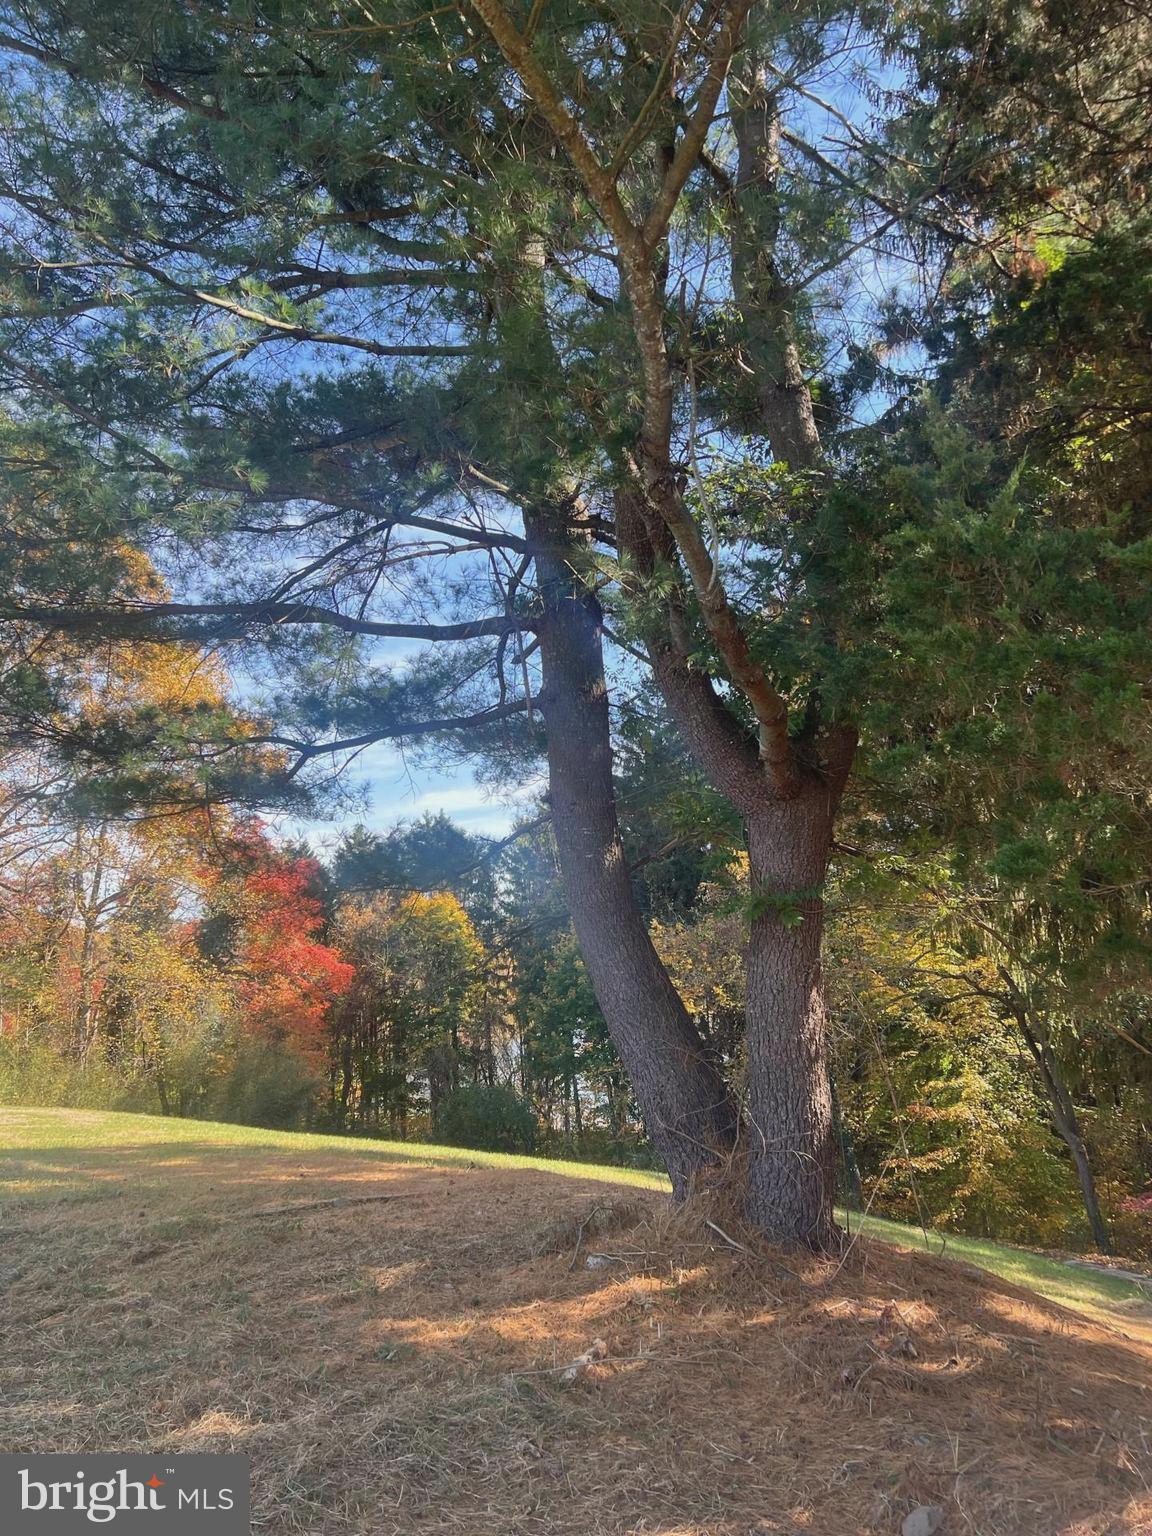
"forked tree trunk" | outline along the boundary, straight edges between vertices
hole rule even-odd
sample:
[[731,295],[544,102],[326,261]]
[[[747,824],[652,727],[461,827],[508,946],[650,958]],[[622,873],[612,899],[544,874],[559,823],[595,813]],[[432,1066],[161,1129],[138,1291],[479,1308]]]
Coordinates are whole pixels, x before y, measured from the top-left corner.
[[[600,605],[576,567],[589,544],[575,496],[522,506],[525,528],[533,554],[542,613],[538,628],[552,819],[569,911],[594,993],[629,1079],[649,1137],[668,1171],[677,1199],[688,1194],[698,1174],[720,1162],[734,1145],[737,1116],[726,1084],[712,1063],[694,1023],[656,953],[632,887],[616,812],[608,698],[603,665]],[[543,282],[546,254],[542,241],[529,239],[519,254],[515,282],[496,296],[500,316],[517,315],[534,342],[535,360],[523,363],[545,393],[561,364],[552,350]]]
[[[683,616],[675,610],[665,631],[654,627],[645,636],[655,676],[686,746],[700,769],[743,817],[748,842],[753,910],[747,957],[746,1020],[747,1218],[771,1240],[817,1248],[835,1246],[838,1236],[833,1217],[835,1149],[821,962],[823,918],[822,890],[829,863],[834,817],[855,750],[855,732],[840,726],[823,732],[819,761],[805,764],[801,794],[785,799],[773,797],[755,744],[705,675],[694,670],[679,637]],[[616,500],[617,536],[643,578],[654,575],[658,558],[675,558],[666,536],[633,495],[621,493]]]
[[821,955],[823,924],[822,890],[830,853],[834,795],[826,791],[763,807],[747,824],[754,910],[747,960],[747,1018],[748,1220],[778,1242],[818,1249],[833,1247],[839,1237],[833,1215],[836,1157]]
[[[599,604],[569,566],[562,543],[537,548],[536,563],[544,611],[539,630],[552,816],[563,880],[577,937],[596,997],[629,1078],[651,1140],[669,1172],[675,1195],[683,1199],[700,1173],[723,1158],[734,1144],[736,1114],[725,1082],[710,1061],[701,1038],[653,946],[632,887],[615,810],[608,697],[604,678]],[[545,540],[552,531],[536,527],[535,534]]]

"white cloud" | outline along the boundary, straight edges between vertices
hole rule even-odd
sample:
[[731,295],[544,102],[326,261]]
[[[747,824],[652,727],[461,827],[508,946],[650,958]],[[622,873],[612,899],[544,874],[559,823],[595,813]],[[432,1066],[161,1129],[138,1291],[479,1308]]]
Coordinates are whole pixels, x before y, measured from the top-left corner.
[[505,834],[525,811],[527,805],[541,793],[544,781],[537,780],[519,787],[515,791],[496,794],[477,784],[428,789],[402,807],[394,802],[387,810],[400,813],[393,819],[415,818],[425,814],[442,813],[459,822],[471,831],[496,836]]

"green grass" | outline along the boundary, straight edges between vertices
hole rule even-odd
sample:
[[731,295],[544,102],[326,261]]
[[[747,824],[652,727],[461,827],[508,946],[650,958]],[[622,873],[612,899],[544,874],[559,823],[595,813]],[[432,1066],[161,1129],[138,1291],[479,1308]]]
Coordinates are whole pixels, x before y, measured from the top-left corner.
[[429,1166],[488,1167],[506,1169],[534,1169],[561,1176],[657,1189],[668,1188],[666,1176],[652,1171],[436,1145],[329,1134],[291,1132],[217,1122],[95,1110],[71,1110],[0,1106],[0,1175],[6,1158],[25,1152],[113,1151],[117,1148],[166,1147],[194,1144],[198,1150],[215,1147],[230,1150],[238,1148],[279,1149],[290,1152],[318,1151]]
[[[273,1130],[213,1122],[88,1110],[0,1108],[0,1190],[26,1198],[85,1199],[84,1157],[150,1149],[178,1156],[182,1145],[203,1154],[233,1154],[239,1149],[315,1152],[427,1166],[483,1167],[539,1170],[555,1176],[665,1190],[668,1181],[657,1172],[441,1146]],[[852,1229],[902,1246],[962,1260],[1063,1305],[1145,1334],[1152,1311],[1152,1293],[1135,1284],[1102,1273],[1080,1270],[1033,1252],[986,1240],[921,1230],[878,1217],[841,1213]]]
[[853,1230],[905,1247],[964,1261],[1067,1307],[1119,1325],[1127,1331],[1148,1332],[1152,1313],[1152,1289],[1099,1272],[1082,1270],[1037,1253],[993,1241],[911,1227],[872,1215],[862,1218],[855,1212],[841,1214]]

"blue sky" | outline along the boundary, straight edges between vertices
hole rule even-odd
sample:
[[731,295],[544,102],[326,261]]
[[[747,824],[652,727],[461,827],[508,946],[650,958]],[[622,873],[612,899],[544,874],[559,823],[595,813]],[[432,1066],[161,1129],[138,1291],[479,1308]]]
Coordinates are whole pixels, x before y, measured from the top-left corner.
[[[359,824],[384,833],[399,824],[442,812],[470,834],[500,838],[533,807],[547,786],[542,769],[520,785],[493,786],[480,782],[469,763],[433,760],[431,755],[400,739],[380,741],[368,748],[329,761],[343,795],[330,814],[307,819],[272,813],[267,821],[285,838],[306,841],[319,853],[334,846],[342,834]],[[241,703],[266,710],[275,672],[264,659],[233,657],[229,669],[232,693]],[[361,641],[361,652],[366,663],[401,670],[425,648],[415,641],[389,640]]]
[[399,743],[382,742],[361,753],[341,771],[345,788],[361,791],[365,801],[358,807],[343,808],[331,818],[302,820],[284,818],[274,823],[285,836],[304,839],[319,851],[333,845],[343,832],[360,823],[382,833],[399,823],[442,811],[469,833],[500,838],[533,805],[545,786],[542,779],[533,780],[519,789],[495,791],[479,782],[467,764],[436,767],[420,762]]

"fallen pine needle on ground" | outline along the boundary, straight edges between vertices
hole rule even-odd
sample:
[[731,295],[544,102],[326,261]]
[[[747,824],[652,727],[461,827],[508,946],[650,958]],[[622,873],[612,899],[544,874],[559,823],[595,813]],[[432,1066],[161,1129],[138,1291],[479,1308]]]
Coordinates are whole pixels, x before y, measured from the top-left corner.
[[0,1159],[0,1445],[4,1450],[241,1451],[252,1457],[255,1532],[302,1536],[896,1536],[917,1511],[940,1511],[939,1536],[1144,1536],[1152,1532],[1152,1349],[1145,1343],[955,1262],[862,1239],[837,1263],[775,1255],[725,1219],[718,1234],[698,1212],[671,1213],[662,1193],[534,1170],[392,1162],[348,1151],[196,1140],[25,1147]]

